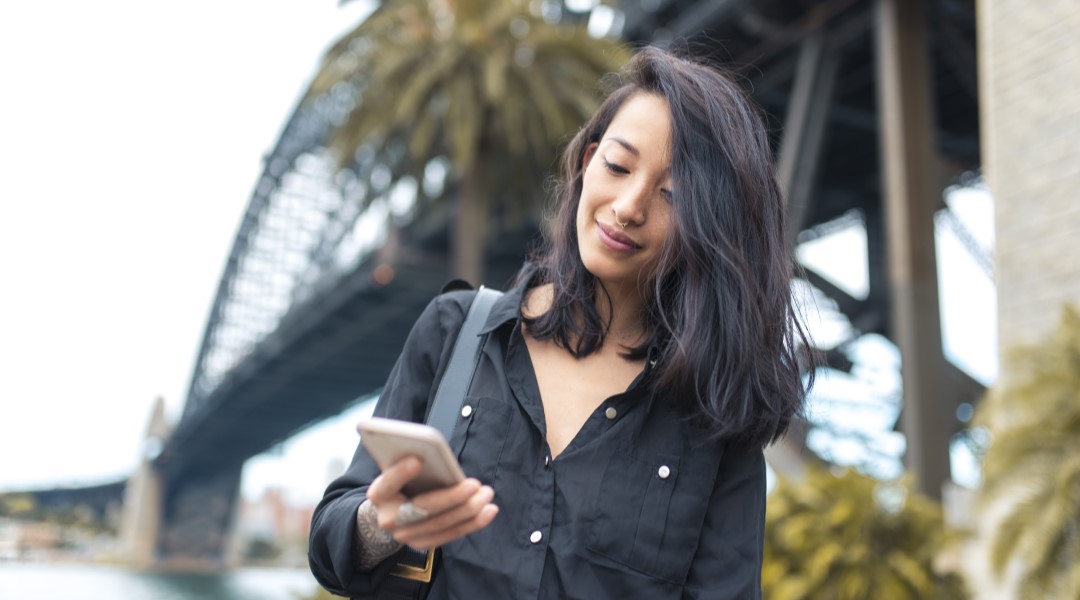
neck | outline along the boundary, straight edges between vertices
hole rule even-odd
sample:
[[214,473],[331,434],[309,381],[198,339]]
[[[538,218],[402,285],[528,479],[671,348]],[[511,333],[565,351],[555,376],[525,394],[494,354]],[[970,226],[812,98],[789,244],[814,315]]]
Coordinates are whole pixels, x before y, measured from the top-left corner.
[[596,303],[597,310],[603,322],[609,324],[605,344],[612,343],[622,347],[631,347],[641,343],[645,336],[644,313],[644,301],[640,292],[636,289],[630,290],[620,288],[598,287]]

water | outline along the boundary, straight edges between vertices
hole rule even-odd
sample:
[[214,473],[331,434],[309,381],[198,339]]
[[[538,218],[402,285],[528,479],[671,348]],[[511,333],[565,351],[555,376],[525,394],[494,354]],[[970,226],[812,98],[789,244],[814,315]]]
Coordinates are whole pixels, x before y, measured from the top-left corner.
[[144,600],[297,600],[313,593],[317,585],[309,572],[302,569],[245,568],[215,575],[186,575],[140,572],[112,566],[35,563],[0,563],[0,600]]

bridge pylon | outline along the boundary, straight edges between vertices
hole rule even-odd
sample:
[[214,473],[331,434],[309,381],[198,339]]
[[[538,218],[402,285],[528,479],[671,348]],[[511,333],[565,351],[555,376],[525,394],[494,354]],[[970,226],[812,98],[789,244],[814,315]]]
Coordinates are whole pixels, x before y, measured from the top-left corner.
[[143,441],[138,465],[128,481],[124,493],[120,534],[122,554],[135,567],[146,568],[154,567],[159,535],[163,494],[161,477],[152,464],[171,431],[171,426],[165,415],[164,398],[158,397],[155,401]]
[[157,398],[145,434],[138,467],[129,479],[125,490],[120,534],[123,557],[136,568],[162,568],[189,571],[212,571],[228,567],[235,529],[235,519],[242,462],[216,465],[211,471],[194,470],[179,478],[169,478],[154,462],[161,454],[167,443],[173,428],[166,418],[163,399]]

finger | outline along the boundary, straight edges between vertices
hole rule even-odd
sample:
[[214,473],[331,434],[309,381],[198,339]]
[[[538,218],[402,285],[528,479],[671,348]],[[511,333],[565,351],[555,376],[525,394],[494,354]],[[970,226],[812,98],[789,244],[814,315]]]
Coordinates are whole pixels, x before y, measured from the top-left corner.
[[431,536],[420,537],[408,543],[416,549],[423,550],[437,547],[486,527],[495,519],[499,511],[498,505],[488,503],[474,518]]
[[410,540],[435,534],[442,531],[450,529],[462,523],[470,520],[480,513],[482,509],[494,499],[494,490],[488,486],[483,486],[470,496],[448,510],[411,525],[397,528],[394,533],[401,537],[400,541],[406,544]]
[[412,499],[414,505],[426,511],[432,516],[440,514],[464,504],[482,488],[482,484],[474,478],[469,478],[449,487],[420,494]]
[[367,497],[377,506],[382,502],[400,495],[402,487],[418,475],[423,467],[420,459],[414,456],[408,456],[386,469],[372,482],[367,492]]
[[409,522],[402,518],[402,509],[406,500],[405,496],[399,494],[393,499],[383,503],[379,515],[379,523],[382,528],[392,532],[421,523],[427,522],[432,517],[465,504],[481,487],[480,481],[470,478],[446,489],[419,495],[412,499],[411,505],[429,515],[419,521]]
[[445,512],[431,516],[421,521],[399,529],[402,534],[413,537],[426,535],[454,527],[461,522],[466,521],[480,514],[482,508],[495,499],[495,490],[485,486],[476,491],[461,502],[454,506],[449,507]]

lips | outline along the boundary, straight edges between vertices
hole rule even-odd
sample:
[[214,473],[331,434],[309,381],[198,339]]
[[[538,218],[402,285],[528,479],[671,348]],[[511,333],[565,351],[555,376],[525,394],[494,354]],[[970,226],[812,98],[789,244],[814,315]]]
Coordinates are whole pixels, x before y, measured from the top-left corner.
[[623,232],[605,224],[597,221],[598,231],[598,236],[605,245],[614,250],[621,252],[631,252],[641,248],[641,246]]

